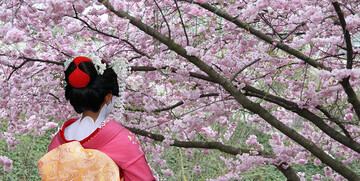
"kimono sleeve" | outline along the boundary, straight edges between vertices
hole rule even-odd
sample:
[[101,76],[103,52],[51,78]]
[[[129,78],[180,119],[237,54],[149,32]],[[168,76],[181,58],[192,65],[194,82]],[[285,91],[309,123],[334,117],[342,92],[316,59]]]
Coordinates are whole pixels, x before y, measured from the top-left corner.
[[125,181],[130,180],[137,180],[150,181],[155,180],[148,165],[143,149],[138,139],[135,134],[126,129],[121,130],[114,138],[103,146],[100,150],[107,154],[111,158],[112,158],[117,165],[121,168],[124,174]]

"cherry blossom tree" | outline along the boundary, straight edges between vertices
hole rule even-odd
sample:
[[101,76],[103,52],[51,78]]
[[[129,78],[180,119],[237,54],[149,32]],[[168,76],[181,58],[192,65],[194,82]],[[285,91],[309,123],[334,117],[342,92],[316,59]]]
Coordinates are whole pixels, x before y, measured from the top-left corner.
[[[65,61],[78,55],[90,53],[100,57],[110,65],[121,58],[132,69],[127,76],[119,76],[119,80],[125,82],[123,95],[112,116],[132,131],[141,136],[145,149],[151,156],[151,166],[163,168],[162,173],[170,176],[174,173],[166,167],[166,163],[161,158],[161,151],[169,147],[202,148],[205,155],[212,149],[233,155],[231,159],[222,157],[218,160],[225,163],[229,171],[218,179],[239,178],[239,173],[268,164],[273,164],[290,180],[303,180],[306,173],[296,173],[290,165],[312,163],[316,165],[325,164],[324,171],[312,176],[312,180],[320,180],[325,177],[336,179],[360,180],[359,176],[346,165],[360,160],[360,102],[357,96],[360,82],[359,56],[360,50],[353,46],[354,38],[360,30],[359,0],[288,1],[278,0],[245,0],[241,1],[227,0],[97,0],[13,0],[0,2],[0,52],[1,92],[0,101],[1,125],[8,129],[0,134],[0,138],[6,140],[10,149],[15,149],[19,141],[16,136],[30,133],[41,136],[48,129],[58,126],[59,121],[75,114],[72,108],[64,98],[64,92],[58,81],[63,75]],[[271,148],[265,148],[255,135],[250,135],[243,145],[231,144],[234,133],[241,129],[240,121],[250,125],[269,136],[267,143]],[[2,154],[0,161],[6,170],[11,169],[11,160]],[[199,174],[204,169],[197,165],[193,170]]]

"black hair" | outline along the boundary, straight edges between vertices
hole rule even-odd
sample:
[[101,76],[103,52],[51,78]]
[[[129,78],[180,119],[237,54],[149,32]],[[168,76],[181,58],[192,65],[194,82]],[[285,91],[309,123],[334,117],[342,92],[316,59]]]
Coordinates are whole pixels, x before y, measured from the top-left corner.
[[[74,108],[77,113],[81,113],[89,110],[93,112],[98,112],[101,106],[105,99],[105,96],[110,93],[115,96],[119,96],[119,90],[116,73],[111,68],[107,68],[102,75],[98,75],[98,74],[93,63],[89,62],[81,62],[77,67],[74,62],[71,62],[68,68],[64,71],[67,84],[65,88],[65,96],[67,100],[70,100],[70,103]],[[69,82],[69,75],[77,68],[78,68],[85,73],[89,75],[90,79],[89,83],[86,87],[80,88],[76,88],[72,86]]]

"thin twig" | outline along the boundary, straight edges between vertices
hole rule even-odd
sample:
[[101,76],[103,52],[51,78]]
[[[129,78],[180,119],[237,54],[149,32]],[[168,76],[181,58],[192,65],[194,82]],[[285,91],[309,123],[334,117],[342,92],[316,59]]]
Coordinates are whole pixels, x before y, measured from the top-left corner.
[[323,106],[316,106],[316,108],[322,112],[325,116],[329,118],[330,121],[332,121],[338,125],[342,130],[346,136],[352,139],[349,133],[346,129],[344,125],[336,118],[332,117],[330,113],[329,112],[325,110]]
[[261,58],[257,58],[259,59],[256,59],[250,63],[246,65],[240,69],[231,77],[230,82],[232,82],[238,75],[239,74],[247,68],[251,66],[260,60],[261,60]]
[[157,0],[154,0],[154,1],[162,16],[164,21],[165,21],[166,25],[168,29],[168,34],[170,40],[171,38],[171,30],[167,20],[166,19],[166,18],[163,13],[160,7],[156,1]]
[[179,14],[179,19],[180,17],[181,23],[183,28],[187,43],[187,47],[188,46],[190,45],[188,36],[186,30],[185,26],[181,13],[180,9],[178,5],[177,0],[174,0],[175,4]]

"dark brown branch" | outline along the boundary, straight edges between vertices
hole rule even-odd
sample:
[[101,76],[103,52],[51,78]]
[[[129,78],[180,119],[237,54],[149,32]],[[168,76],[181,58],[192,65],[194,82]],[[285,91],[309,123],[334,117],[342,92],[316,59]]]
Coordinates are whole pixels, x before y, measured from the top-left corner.
[[350,84],[349,79],[349,77],[345,78],[340,82],[344,90],[348,97],[348,102],[352,104],[356,114],[358,118],[359,121],[360,117],[360,102],[355,92]]
[[352,69],[353,63],[353,50],[351,41],[351,37],[349,32],[346,28],[346,23],[343,12],[342,11],[340,7],[338,2],[333,2],[332,5],[333,5],[336,12],[339,18],[339,19],[343,32],[346,44],[347,54],[347,63],[346,68],[348,69]]
[[[172,146],[188,148],[195,148],[212,149],[216,149],[225,153],[231,154],[234,155],[246,153],[251,153],[251,149],[243,149],[225,145],[221,143],[217,142],[211,142],[191,141],[184,141],[174,140],[174,143],[170,145]],[[161,142],[165,140],[165,136],[158,134],[154,134],[140,129],[123,126],[132,132],[139,135],[150,138],[156,141],[160,141]],[[267,158],[276,158],[276,156],[270,153],[263,151],[259,151],[258,150],[259,154],[255,156],[261,156]]]
[[[170,110],[180,106],[184,104],[184,102],[183,101],[179,101],[179,102],[171,106],[162,108],[160,109],[156,109],[152,112],[158,112]],[[219,94],[217,93],[212,93],[208,94],[202,94],[201,93],[200,98],[208,97],[219,96]]]
[[7,79],[7,80],[11,80],[10,79],[14,72],[22,67],[27,63],[30,62],[26,60],[24,61],[18,66],[14,67],[10,74],[9,75]]
[[230,81],[232,82],[238,75],[239,74],[247,68],[251,66],[255,63],[259,61],[261,59],[259,58],[250,63],[246,65],[235,73],[231,78]]
[[123,39],[121,39],[122,41],[126,43],[137,53],[143,56],[145,56],[149,59],[153,59],[145,53],[136,48],[134,45],[127,40]]
[[351,138],[343,135],[325,123],[322,118],[313,113],[306,109],[302,109],[295,103],[279,97],[270,94],[250,86],[246,86],[243,88],[246,92],[244,95],[257,97],[276,104],[286,109],[298,114],[300,116],[308,120],[314,124],[324,132],[332,138],[337,141],[357,152],[360,153],[360,144],[356,142]]
[[[275,128],[302,146],[309,151],[315,156],[319,158],[321,161],[346,178],[350,180],[360,180],[359,176],[347,167],[341,162],[331,157],[315,144],[304,137],[297,132],[280,121],[259,104],[251,101],[234,85],[225,77],[224,77],[217,72],[210,66],[195,56],[189,56],[184,48],[160,33],[151,27],[145,24],[138,19],[121,10],[116,11],[109,2],[108,0],[97,0],[101,3],[110,11],[114,13],[119,17],[128,19],[130,23],[138,28],[142,31],[156,39],[165,45],[171,50],[177,53],[178,55],[183,57],[214,79],[214,81],[224,88],[228,93],[234,97],[236,101],[242,105],[246,109],[258,115]],[[317,68],[330,69],[314,61],[314,60],[298,51],[291,48],[284,44],[280,44],[280,46],[285,52],[290,52],[311,65]],[[256,30],[251,27],[250,31],[253,35],[255,33],[263,35],[259,38],[265,38],[263,40],[271,43],[273,39],[268,37],[259,31]],[[209,11],[216,13],[220,12],[224,14],[227,14],[217,9],[206,3],[204,4],[200,4],[210,9]],[[243,27],[249,27],[248,24],[238,21]],[[228,18],[233,16],[227,15]],[[234,22],[234,19],[230,20]]]
[[[159,112],[171,110],[184,104],[184,102],[182,101],[180,101],[175,104],[170,106],[165,107],[156,109],[151,112],[157,113]],[[210,93],[208,94],[202,94],[198,97],[200,98],[211,97],[215,97],[220,95],[217,93]],[[136,108],[128,107],[124,109],[126,110],[133,111],[144,112],[145,110],[141,108]]]
[[51,45],[49,45],[50,47],[56,50],[62,54],[68,57],[69,58],[73,57],[71,56],[70,55],[66,53]]
[[[21,68],[22,67],[29,62],[40,62],[52,64],[59,65],[63,65],[63,62],[60,62],[48,60],[38,59],[23,57],[19,57],[19,59],[23,59],[26,61],[24,61],[18,66],[11,66],[13,69],[9,76],[8,76],[7,80],[11,80],[10,79],[14,72]],[[3,56],[2,54],[1,56]]]
[[[160,69],[164,69],[168,68],[167,66],[160,68],[151,67],[145,66],[131,66],[131,71],[155,71]],[[189,72],[189,75],[192,77],[204,80],[215,83],[213,79],[211,77],[198,73],[193,72]],[[177,70],[175,68],[171,68],[171,71],[174,73],[176,73]]]
[[299,28],[300,28],[300,27],[305,25],[305,23],[302,23],[300,24],[293,29],[289,34],[284,37],[284,39],[286,39],[292,34]]
[[278,33],[272,25],[265,17],[263,13],[261,13],[257,14],[259,15],[262,20],[263,18],[263,20],[273,31],[273,33],[277,35],[280,39],[281,40],[283,40],[282,36]]
[[[194,148],[211,149],[215,149],[228,154],[235,155],[247,153],[251,155],[253,155],[252,150],[248,149],[238,148],[232,146],[228,146],[218,142],[211,142],[189,141],[184,141],[174,140],[174,143],[170,145],[172,146],[186,148]],[[123,126],[135,134],[150,138],[156,141],[160,141],[161,142],[165,140],[165,136],[158,134],[154,134],[140,129]],[[288,179],[289,180],[299,180],[296,173],[290,166],[286,169],[282,168],[281,165],[287,165],[287,163],[282,163],[279,165],[275,165]],[[258,151],[257,150],[258,154],[253,156],[260,156],[266,158],[275,158],[276,160],[276,156],[268,152],[264,151]]]
[[171,38],[171,30],[167,20],[166,19],[166,18],[163,13],[162,10],[156,1],[157,0],[154,0],[154,1],[162,16],[164,21],[165,21],[165,23],[168,29],[168,36],[170,40]]
[[36,62],[40,62],[50,64],[60,65],[62,66],[64,65],[64,61],[59,61],[61,62],[57,61],[48,60],[40,59],[31,58],[23,57],[19,57],[19,59],[24,59],[31,62],[31,61]]
[[78,16],[74,8],[75,13],[75,17],[73,17],[71,18],[77,19],[86,25],[89,29],[98,33],[105,36],[112,37],[110,38],[118,39],[126,43],[137,53],[143,56],[145,56],[150,59],[152,58],[145,53],[136,48],[134,45],[127,40],[125,39],[121,39],[118,37],[114,35],[109,34],[99,30],[98,29],[93,27],[84,20],[79,17]]
[[342,130],[346,136],[352,139],[349,133],[346,129],[344,125],[336,118],[335,118],[326,110],[325,109],[323,106],[316,106],[316,108],[322,112],[329,120],[337,124]]
[[[202,4],[193,2],[192,0],[180,0],[190,3],[194,3],[215,14],[233,23],[239,27],[247,31],[248,31],[252,34],[270,44],[277,41],[276,40],[266,35],[260,31],[255,29],[247,23],[243,22],[232,16],[228,14],[222,10],[215,7],[207,3]],[[310,57],[304,54],[299,51],[294,49],[283,43],[279,42],[278,42],[276,47],[300,59],[309,64],[315,68],[320,69],[331,70],[331,68],[330,67],[326,67],[317,62]]]
[[131,71],[146,71],[144,72],[149,71],[154,71],[158,70],[158,68],[145,66],[131,66]]
[[185,38],[186,36],[187,46],[189,46],[190,45],[189,40],[186,29],[185,24],[184,24],[180,9],[178,5],[177,0],[174,0],[177,10],[179,14],[179,19],[180,17],[181,22],[184,32]]
[[50,95],[56,99],[57,99],[60,103],[61,101],[58,97],[51,93],[48,94]]
[[[342,28],[346,44],[347,60],[346,68],[348,69],[352,69],[353,63],[353,49],[349,32],[346,28],[346,23],[343,12],[342,11],[340,7],[338,2],[333,2],[332,4],[334,7],[339,18],[340,24]],[[349,77],[348,77],[346,78],[345,78],[340,82],[344,89],[348,97],[348,101],[352,104],[358,118],[359,120],[360,118],[360,102],[355,92],[351,86],[349,81]]]

